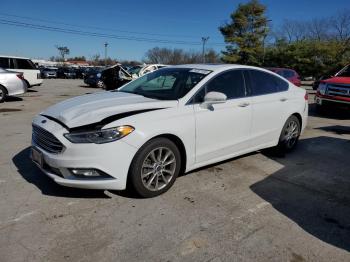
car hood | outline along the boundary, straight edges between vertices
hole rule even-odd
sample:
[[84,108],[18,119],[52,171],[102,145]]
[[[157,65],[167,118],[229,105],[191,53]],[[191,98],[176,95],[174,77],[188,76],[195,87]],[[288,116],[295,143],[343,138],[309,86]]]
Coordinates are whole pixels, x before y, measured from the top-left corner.
[[80,96],[69,99],[50,107],[41,113],[40,114],[47,117],[55,119],[69,128],[74,128],[100,122],[110,117],[129,112],[144,112],[150,110],[163,108],[176,107],[179,101],[172,101],[158,100],[144,97],[140,95],[114,91],[110,92],[105,92],[96,93]]
[[332,78],[321,80],[320,82],[328,83],[343,84],[350,84],[350,77],[332,77]]

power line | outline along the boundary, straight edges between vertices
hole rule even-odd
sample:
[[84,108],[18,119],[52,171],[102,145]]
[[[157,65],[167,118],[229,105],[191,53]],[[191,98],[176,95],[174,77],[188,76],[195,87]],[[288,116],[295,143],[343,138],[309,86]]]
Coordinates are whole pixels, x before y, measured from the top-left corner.
[[135,34],[143,35],[156,36],[172,37],[174,38],[178,37],[187,38],[197,39],[201,37],[197,36],[190,35],[192,36],[186,35],[168,34],[150,33],[122,30],[114,29],[103,27],[98,27],[94,26],[86,25],[73,24],[56,21],[44,19],[25,16],[21,16],[12,14],[2,13],[0,11],[0,16],[11,17],[29,20],[43,22],[53,24],[57,24],[74,27],[80,28],[84,28],[100,30],[108,31],[113,32],[117,32]]
[[[99,37],[115,39],[135,41],[142,42],[159,43],[164,44],[189,45],[197,46],[201,44],[200,42],[192,42],[180,40],[176,40],[160,39],[140,37],[130,36],[125,36],[110,34],[86,31],[56,27],[49,26],[22,22],[18,21],[4,19],[0,19],[0,24],[26,28],[56,32],[72,34],[80,35],[85,36]],[[218,43],[212,45],[222,45],[224,44],[219,43]]]

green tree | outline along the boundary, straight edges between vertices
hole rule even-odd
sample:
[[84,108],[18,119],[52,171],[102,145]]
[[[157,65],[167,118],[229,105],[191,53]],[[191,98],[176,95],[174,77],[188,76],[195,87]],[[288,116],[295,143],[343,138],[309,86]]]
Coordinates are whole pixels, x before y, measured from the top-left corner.
[[260,65],[262,61],[265,39],[268,33],[268,20],[265,14],[266,7],[264,5],[260,4],[258,0],[252,0],[245,4],[239,4],[238,8],[230,15],[231,21],[218,28],[223,35],[226,45],[227,43],[226,50],[222,52],[223,56],[222,61],[230,63],[236,63],[256,65]]

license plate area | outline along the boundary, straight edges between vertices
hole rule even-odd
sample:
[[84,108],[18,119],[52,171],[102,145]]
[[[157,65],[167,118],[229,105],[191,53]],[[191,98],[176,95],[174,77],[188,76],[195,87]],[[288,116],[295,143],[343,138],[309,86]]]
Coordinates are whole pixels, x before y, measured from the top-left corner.
[[41,152],[37,149],[34,147],[32,147],[31,150],[31,155],[32,161],[39,165],[41,167],[43,167],[43,157],[42,152]]

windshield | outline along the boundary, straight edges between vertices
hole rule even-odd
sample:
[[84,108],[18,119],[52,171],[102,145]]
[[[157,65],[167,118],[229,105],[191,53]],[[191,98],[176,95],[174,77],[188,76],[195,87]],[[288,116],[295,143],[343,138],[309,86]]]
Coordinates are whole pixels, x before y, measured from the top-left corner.
[[127,71],[132,75],[135,74],[139,74],[139,73],[142,68],[141,66],[135,66],[131,68]]
[[207,75],[212,71],[187,68],[165,68],[153,72],[143,76],[121,87],[118,91],[123,92],[138,94],[146,97],[158,99],[163,100],[176,100],[184,96]]
[[339,77],[350,77],[350,66],[347,66],[341,70],[337,75]]

